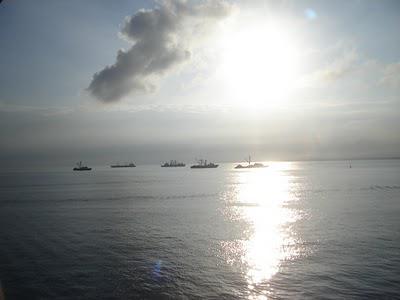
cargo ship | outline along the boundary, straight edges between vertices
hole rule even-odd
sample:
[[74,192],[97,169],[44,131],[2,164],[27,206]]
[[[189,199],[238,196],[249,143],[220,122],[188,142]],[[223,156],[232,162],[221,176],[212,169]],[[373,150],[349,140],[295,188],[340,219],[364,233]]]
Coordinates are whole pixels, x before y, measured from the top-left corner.
[[245,165],[239,164],[235,166],[235,169],[239,169],[256,168],[260,168],[269,167],[261,163],[251,163],[251,156],[249,156],[247,160],[246,159],[247,165]]
[[218,166],[218,164],[210,163],[212,162],[207,162],[207,160],[199,159],[201,160],[199,160],[197,165],[192,165],[191,167],[192,169],[196,169],[213,168],[217,168]]
[[132,162],[124,164],[119,164],[111,165],[111,168],[129,168],[136,167],[136,165]]
[[77,167],[73,168],[73,171],[89,171],[93,169],[83,165],[81,161],[77,163]]
[[185,163],[179,162],[175,160],[170,160],[169,162],[165,162],[165,163],[160,166],[162,167],[184,167],[186,166]]

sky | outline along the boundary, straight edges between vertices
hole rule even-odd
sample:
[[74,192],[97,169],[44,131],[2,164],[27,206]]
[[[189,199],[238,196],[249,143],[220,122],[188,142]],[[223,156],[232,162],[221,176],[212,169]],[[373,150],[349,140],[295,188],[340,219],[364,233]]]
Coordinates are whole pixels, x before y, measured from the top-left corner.
[[69,166],[80,160],[95,165],[131,160],[140,163],[159,163],[166,160],[175,159],[191,162],[200,157],[219,162],[240,161],[250,153],[258,160],[299,160],[385,158],[400,157],[400,9],[400,1],[351,0],[347,1],[257,1],[199,1],[167,0],[163,1],[43,0],[34,1],[6,0],[0,4],[0,161],[2,166]]

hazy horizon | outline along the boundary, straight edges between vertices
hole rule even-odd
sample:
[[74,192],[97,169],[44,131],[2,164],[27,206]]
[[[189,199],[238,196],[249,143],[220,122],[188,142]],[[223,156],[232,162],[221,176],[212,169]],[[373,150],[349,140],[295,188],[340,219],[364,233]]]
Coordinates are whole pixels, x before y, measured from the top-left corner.
[[256,160],[314,160],[388,158],[400,157],[400,38],[397,31],[400,26],[400,5],[398,1],[227,1],[121,1],[117,4],[106,1],[44,1],[33,2],[5,0],[0,5],[0,35],[2,42],[0,61],[0,162],[2,166],[68,165],[80,160],[92,165],[122,161],[134,161],[138,163],[154,163],[174,159],[190,162],[200,157],[215,161],[239,161],[250,153]]

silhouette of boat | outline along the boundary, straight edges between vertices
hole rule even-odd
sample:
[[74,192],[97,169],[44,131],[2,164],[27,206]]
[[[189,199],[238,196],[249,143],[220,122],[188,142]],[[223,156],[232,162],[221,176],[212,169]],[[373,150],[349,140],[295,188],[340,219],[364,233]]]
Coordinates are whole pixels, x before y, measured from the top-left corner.
[[77,163],[77,167],[73,168],[73,171],[89,171],[93,169],[83,165],[81,161]]
[[165,163],[160,166],[162,167],[185,167],[185,163],[179,162],[175,160],[170,160],[170,162],[165,162]]
[[136,167],[136,165],[132,162],[124,164],[119,164],[111,165],[111,168],[129,168]]
[[251,164],[251,156],[249,156],[248,160],[245,161],[249,164],[245,165],[239,164],[235,166],[235,169],[239,169],[256,168],[260,168],[269,167],[265,165],[264,165],[261,163],[257,163]]
[[207,164],[207,160],[199,159],[201,160],[199,160],[197,165],[192,165],[191,168],[193,169],[197,169],[212,168],[216,168],[220,165],[208,162]]

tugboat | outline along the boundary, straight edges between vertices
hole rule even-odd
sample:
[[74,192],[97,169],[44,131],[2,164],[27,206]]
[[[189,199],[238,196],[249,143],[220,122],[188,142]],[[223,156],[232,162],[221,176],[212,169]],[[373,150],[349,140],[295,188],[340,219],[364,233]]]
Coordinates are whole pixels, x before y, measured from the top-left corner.
[[245,165],[239,164],[235,166],[235,169],[239,169],[254,168],[260,168],[269,167],[267,166],[266,166],[261,163],[257,163],[251,164],[251,156],[249,156],[248,160],[245,161],[249,164]]
[[89,171],[93,169],[83,165],[81,161],[77,163],[77,167],[73,168],[73,171]]
[[119,164],[111,165],[111,168],[129,168],[136,167],[136,165],[132,162],[124,164]]
[[175,160],[170,160],[170,162],[165,162],[165,163],[160,166],[162,167],[185,167],[185,163],[179,162]]
[[217,168],[218,166],[218,164],[210,163],[212,162],[207,163],[207,160],[199,159],[201,160],[199,160],[197,165],[192,165],[191,167],[192,169],[196,169],[213,168]]

